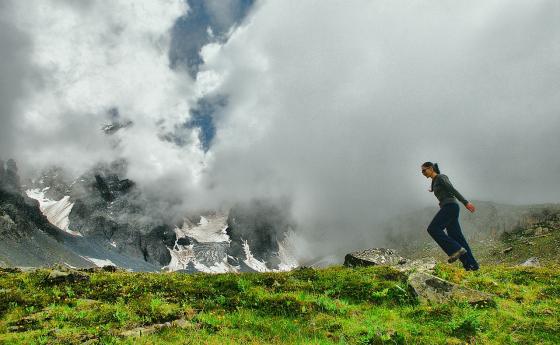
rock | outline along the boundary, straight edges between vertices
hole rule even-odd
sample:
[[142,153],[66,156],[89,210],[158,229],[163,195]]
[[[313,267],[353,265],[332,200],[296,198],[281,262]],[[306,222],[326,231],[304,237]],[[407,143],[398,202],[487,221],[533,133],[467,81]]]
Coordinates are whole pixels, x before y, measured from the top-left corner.
[[402,264],[398,264],[393,266],[398,270],[402,272],[410,272],[414,271],[423,272],[433,272],[436,264],[436,259],[431,257],[427,257],[429,258],[424,258],[416,260],[410,260]]
[[8,214],[3,214],[5,215],[0,216],[0,233],[12,233],[16,227],[16,224]]
[[409,273],[415,271],[432,272],[436,264],[435,258],[430,257],[414,260],[407,259],[402,257],[393,249],[377,248],[373,248],[362,251],[354,252],[346,255],[344,265],[348,267],[382,265],[394,267],[396,269],[401,272]]
[[405,264],[408,260],[398,255],[396,251],[392,249],[380,248],[372,248],[361,251],[359,251],[348,254],[345,256],[344,265],[348,267],[364,266],[383,265],[394,265]]
[[533,267],[539,267],[540,265],[539,259],[536,257],[531,257],[521,264],[518,266]]
[[485,306],[495,306],[495,302],[490,294],[467,288],[457,285],[425,272],[412,272],[408,279],[408,283],[413,289],[421,303],[445,303],[451,301],[466,301],[472,305]]
[[15,267],[0,267],[0,273],[20,273],[23,271],[19,268]]
[[0,217],[0,219],[4,221],[7,224],[11,225],[15,225],[15,223],[12,219],[8,214],[4,214],[4,215]]
[[71,283],[83,281],[89,281],[90,277],[86,274],[76,271],[67,271],[51,270],[45,280],[49,283],[55,284],[63,282],[69,282]]
[[100,272],[116,272],[120,270],[119,268],[113,265],[106,265],[102,267],[92,267],[83,269],[79,269],[79,271],[91,273]]
[[543,228],[541,227],[537,227],[534,232],[535,237],[536,236],[539,236],[543,234]]
[[167,322],[160,324],[155,324],[143,327],[139,327],[119,333],[121,337],[137,337],[154,333],[164,328],[176,327],[179,328],[188,328],[193,327],[192,323],[184,319],[180,319],[169,322]]
[[6,163],[6,169],[3,178],[3,183],[2,187],[6,190],[19,193],[21,192],[21,188],[20,179],[16,162],[12,159],[9,159]]
[[505,248],[504,251],[503,249],[501,253],[504,254],[512,251],[513,249],[513,247],[507,247],[509,248]]

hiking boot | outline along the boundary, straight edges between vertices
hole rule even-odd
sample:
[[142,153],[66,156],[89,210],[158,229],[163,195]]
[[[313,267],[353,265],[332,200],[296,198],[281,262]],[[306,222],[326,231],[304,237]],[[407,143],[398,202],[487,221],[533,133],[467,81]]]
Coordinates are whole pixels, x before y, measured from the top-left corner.
[[463,248],[460,248],[460,249],[451,255],[450,255],[448,259],[448,263],[452,263],[456,261],[460,257],[468,252],[467,251],[467,250]]

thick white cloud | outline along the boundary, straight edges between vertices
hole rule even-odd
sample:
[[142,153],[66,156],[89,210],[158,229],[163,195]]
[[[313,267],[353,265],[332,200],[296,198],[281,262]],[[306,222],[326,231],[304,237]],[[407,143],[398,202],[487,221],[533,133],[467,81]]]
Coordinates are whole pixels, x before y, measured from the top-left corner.
[[[25,98],[14,128],[19,134],[18,140],[13,144],[18,160],[27,167],[40,167],[50,164],[63,165],[78,173],[101,160],[107,161],[122,157],[130,162],[129,176],[144,185],[159,184],[163,181],[181,181],[180,186],[174,188],[175,192],[187,190],[200,173],[203,154],[199,147],[197,131],[183,131],[191,145],[179,147],[168,141],[161,141],[161,136],[174,131],[176,126],[183,124],[189,118],[189,104],[197,94],[193,80],[185,73],[170,69],[168,57],[170,29],[177,18],[186,13],[187,9],[184,0],[161,1],[109,1],[83,2],[55,1],[13,2],[11,18],[12,25],[27,35],[33,47],[29,60],[29,67],[39,71],[40,83],[35,82],[32,94]],[[111,120],[111,109],[117,109],[121,121],[131,120],[134,125],[109,137],[100,129]]]
[[[559,80],[560,4],[555,1],[396,2],[378,1],[270,1],[260,2],[247,24],[236,32],[223,47],[207,49],[205,73],[218,75],[222,82],[215,92],[229,95],[229,106],[217,116],[217,132],[208,177],[220,198],[232,199],[263,195],[293,197],[295,214],[303,229],[312,232],[315,250],[374,245],[384,234],[376,234],[373,224],[385,217],[436,200],[427,190],[429,183],[420,174],[421,162],[436,161],[467,198],[520,202],[558,201],[560,165],[553,157],[560,146]],[[425,224],[418,224],[418,231],[424,231]]]

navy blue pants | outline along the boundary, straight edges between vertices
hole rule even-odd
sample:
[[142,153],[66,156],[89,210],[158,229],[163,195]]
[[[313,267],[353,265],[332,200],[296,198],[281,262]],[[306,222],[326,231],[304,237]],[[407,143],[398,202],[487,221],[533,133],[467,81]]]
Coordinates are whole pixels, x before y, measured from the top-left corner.
[[[448,256],[456,252],[462,247],[466,249],[467,253],[461,256],[459,259],[462,263],[465,269],[478,269],[479,266],[473,255],[471,250],[464,237],[459,222],[459,205],[455,203],[450,203],[442,206],[429,225],[427,230],[430,235],[445,252]],[[447,228],[447,234],[443,231]]]

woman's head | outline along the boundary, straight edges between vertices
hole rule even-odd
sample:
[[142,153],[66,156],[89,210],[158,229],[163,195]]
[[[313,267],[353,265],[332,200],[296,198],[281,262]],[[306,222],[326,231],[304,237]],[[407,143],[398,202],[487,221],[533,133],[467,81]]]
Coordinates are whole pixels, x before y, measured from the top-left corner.
[[422,164],[421,169],[423,175],[427,177],[431,177],[435,174],[440,174],[440,171],[437,163],[427,162],[426,162]]

